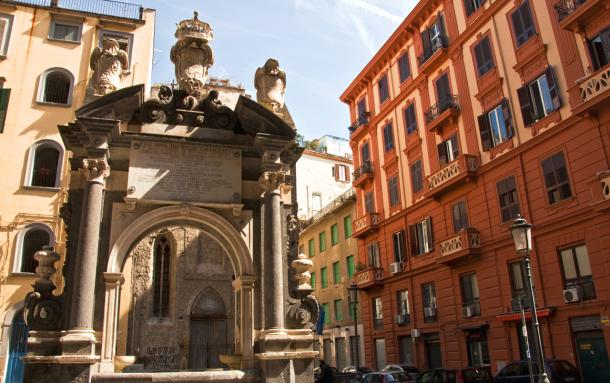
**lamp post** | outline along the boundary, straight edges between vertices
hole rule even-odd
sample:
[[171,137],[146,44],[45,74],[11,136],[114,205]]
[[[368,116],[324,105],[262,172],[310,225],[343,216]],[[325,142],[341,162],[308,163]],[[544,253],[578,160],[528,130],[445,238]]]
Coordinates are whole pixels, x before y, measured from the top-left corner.
[[539,374],[538,383],[550,383],[544,367],[544,356],[540,331],[537,312],[533,280],[531,272],[530,258],[529,256],[532,249],[531,233],[533,225],[530,224],[523,218],[519,215],[510,228],[513,239],[515,244],[516,252],[522,256],[526,271],[528,288],[527,291],[531,307],[531,318],[533,326],[535,348],[538,356],[538,372]]
[[348,291],[348,298],[350,306],[353,311],[354,326],[355,340],[356,340],[355,365],[357,367],[360,365],[359,360],[359,344],[360,344],[358,336],[357,311],[358,298],[359,290],[358,286],[353,282],[347,289]]

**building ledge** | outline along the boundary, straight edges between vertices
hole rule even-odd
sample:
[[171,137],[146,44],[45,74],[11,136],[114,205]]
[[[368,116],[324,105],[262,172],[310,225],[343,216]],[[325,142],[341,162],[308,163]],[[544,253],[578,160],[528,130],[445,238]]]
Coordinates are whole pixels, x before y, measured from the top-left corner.
[[481,243],[479,231],[473,228],[464,228],[458,233],[440,241],[440,255],[436,260],[437,263],[442,264],[446,264],[478,257],[480,254],[480,247]]
[[384,274],[382,268],[370,267],[366,269],[359,272],[354,275],[354,280],[357,286],[361,289],[367,289],[379,285],[383,285],[383,280]]
[[446,97],[430,108],[425,114],[425,120],[429,131],[436,132],[441,135],[443,127],[456,122],[460,112],[459,105],[457,99],[457,95],[451,95]]
[[436,198],[445,192],[463,183],[469,182],[475,179],[479,166],[479,161],[476,156],[464,154],[459,156],[459,157],[435,173],[427,177],[427,182],[428,190],[425,195],[427,197],[431,197]]
[[588,114],[607,108],[610,103],[610,63],[592,74],[582,79],[579,83],[578,87],[573,90],[580,93],[581,104],[573,108],[573,113],[581,115]]
[[352,234],[354,238],[358,238],[378,229],[378,227],[380,220],[380,213],[367,213],[363,216],[352,223]]
[[558,15],[560,27],[575,33],[584,33],[586,26],[591,25],[592,21],[605,11],[610,9],[610,3],[606,0],[561,0],[554,6]]

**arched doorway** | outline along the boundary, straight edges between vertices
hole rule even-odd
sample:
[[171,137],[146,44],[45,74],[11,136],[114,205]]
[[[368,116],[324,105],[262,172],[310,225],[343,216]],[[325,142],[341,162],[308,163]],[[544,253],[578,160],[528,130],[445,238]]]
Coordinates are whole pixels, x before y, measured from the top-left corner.
[[232,344],[229,338],[228,324],[228,317],[224,302],[221,296],[213,289],[207,287],[198,297],[191,310],[190,317],[190,336],[189,359],[189,369],[196,370],[210,368],[222,368],[223,364],[219,360],[219,355],[229,353],[232,347]]
[[9,348],[5,382],[10,383],[22,383],[24,375],[24,363],[21,358],[26,355],[27,346],[28,328],[23,317],[23,311],[20,310],[14,315],[10,331]]

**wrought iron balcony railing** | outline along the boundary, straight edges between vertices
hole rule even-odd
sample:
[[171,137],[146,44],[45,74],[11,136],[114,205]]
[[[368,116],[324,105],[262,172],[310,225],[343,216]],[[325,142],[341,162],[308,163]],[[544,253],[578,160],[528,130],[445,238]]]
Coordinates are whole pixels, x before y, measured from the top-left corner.
[[433,39],[431,43],[430,49],[424,51],[423,55],[418,57],[419,66],[421,66],[428,61],[433,54],[437,51],[442,48],[448,48],[449,44],[449,39],[445,36],[441,35]]
[[367,125],[369,121],[370,112],[365,112],[364,113],[360,115],[357,119],[352,125],[347,128],[351,132],[349,133],[354,133],[360,126]]
[[555,6],[556,11],[558,15],[559,21],[560,21],[567,17],[575,11],[580,5],[584,4],[588,0],[560,0]]
[[373,169],[374,171],[373,163],[370,161],[366,161],[362,163],[360,167],[356,168],[353,173],[353,179],[356,180],[363,176],[373,175]]
[[458,99],[457,95],[445,95],[434,105],[425,113],[425,120],[427,124],[434,120],[439,116],[446,110],[451,109],[458,110],[459,108]]
[[459,232],[445,239],[440,242],[440,256],[436,259],[437,263],[450,263],[474,255],[478,255],[480,252],[481,241],[479,231],[473,228],[464,228]]
[[65,9],[101,15],[111,16],[128,19],[141,20],[142,18],[143,7],[141,5],[112,0],[0,0],[2,2],[6,3],[23,4],[44,7]]

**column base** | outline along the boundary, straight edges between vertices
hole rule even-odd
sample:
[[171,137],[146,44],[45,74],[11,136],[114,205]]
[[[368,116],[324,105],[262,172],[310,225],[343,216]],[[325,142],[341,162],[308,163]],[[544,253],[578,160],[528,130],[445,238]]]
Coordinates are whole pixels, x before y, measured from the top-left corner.
[[282,329],[279,332],[277,329],[258,331],[255,349],[260,352],[255,353],[255,358],[258,362],[263,373],[264,382],[280,383],[297,382],[309,382],[313,381],[313,375],[314,359],[318,357],[318,352],[313,350],[314,337],[311,330],[302,330]]
[[72,329],[63,334],[64,335],[59,339],[62,347],[62,355],[95,356],[95,351],[96,341],[95,332],[92,330],[86,330]]
[[58,355],[61,349],[60,340],[61,333],[58,331],[33,331],[29,331],[27,342],[27,356],[47,356]]

